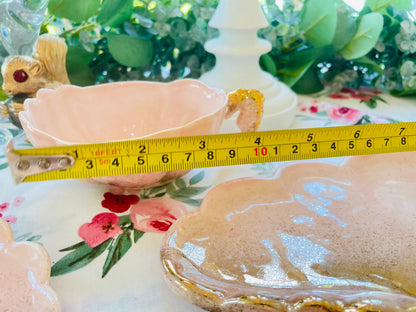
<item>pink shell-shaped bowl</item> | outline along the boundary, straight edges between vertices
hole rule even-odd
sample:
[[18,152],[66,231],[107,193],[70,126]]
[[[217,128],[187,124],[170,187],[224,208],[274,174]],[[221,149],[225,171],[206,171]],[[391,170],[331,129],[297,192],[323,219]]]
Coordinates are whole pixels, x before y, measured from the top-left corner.
[[61,311],[60,304],[55,292],[49,285],[49,281],[51,266],[49,255],[41,245],[31,242],[14,242],[12,230],[6,221],[0,218],[0,311],[29,312],[35,312],[39,311],[50,312],[56,312]]
[[291,164],[276,172],[277,179],[260,179],[248,178],[229,181],[214,187],[205,197],[199,209],[179,218],[170,228],[162,243],[161,254],[165,276],[169,286],[181,297],[209,311],[308,312],[339,311],[357,312],[370,311],[397,312],[410,312],[416,310],[416,152],[351,157],[342,165],[315,162]]
[[[42,147],[104,142],[145,138],[154,138],[214,134],[218,133],[225,115],[228,97],[223,91],[210,88],[196,80],[187,79],[166,83],[137,81],[121,82],[85,87],[66,85],[55,90],[43,89],[39,90],[36,98],[25,100],[24,109],[19,115],[20,121],[30,142],[36,147]],[[163,184],[185,173],[187,171],[176,171],[93,178],[97,182],[113,185],[126,189],[139,189]]]

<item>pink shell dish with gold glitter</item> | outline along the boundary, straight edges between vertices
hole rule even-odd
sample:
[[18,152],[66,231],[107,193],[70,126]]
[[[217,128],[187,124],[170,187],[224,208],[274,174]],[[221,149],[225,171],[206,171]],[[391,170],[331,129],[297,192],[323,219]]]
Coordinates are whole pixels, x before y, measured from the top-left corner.
[[216,186],[209,192],[198,210],[182,217],[170,228],[163,242],[161,254],[166,279],[170,287],[179,295],[192,303],[210,311],[301,311],[305,312],[342,311],[354,312],[373,311],[416,311],[416,152],[403,153],[353,157],[338,165],[322,162],[304,162],[288,165],[279,170],[273,179],[238,179]]
[[49,281],[51,266],[49,255],[41,245],[31,242],[14,242],[12,230],[6,221],[0,218],[0,311],[27,312],[56,312],[61,311],[59,301],[54,291],[49,285]]
[[[152,138],[215,134],[219,132],[223,119],[238,109],[240,113],[237,122],[242,131],[253,131],[257,129],[261,119],[263,99],[261,94],[247,92],[249,96],[241,97],[228,95],[221,90],[210,88],[196,80],[186,79],[167,83],[138,81],[120,82],[84,87],[66,85],[54,90],[42,89],[37,92],[36,98],[25,100],[24,111],[19,113],[19,118],[29,141],[36,147],[42,147]],[[139,189],[163,184],[185,173],[187,171],[176,171],[93,178],[96,182],[108,184],[127,189]],[[256,98],[250,97],[253,93]]]

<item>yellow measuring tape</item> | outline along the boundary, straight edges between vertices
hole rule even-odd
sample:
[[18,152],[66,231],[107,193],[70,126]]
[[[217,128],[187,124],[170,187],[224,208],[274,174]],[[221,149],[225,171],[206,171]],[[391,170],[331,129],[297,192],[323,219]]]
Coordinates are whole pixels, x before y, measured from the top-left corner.
[[82,178],[179,170],[198,168],[308,159],[399,152],[416,150],[416,122],[397,123],[301,129],[185,137],[137,140],[43,148],[21,149],[12,149],[6,153],[12,173],[17,182],[27,182],[48,180]]

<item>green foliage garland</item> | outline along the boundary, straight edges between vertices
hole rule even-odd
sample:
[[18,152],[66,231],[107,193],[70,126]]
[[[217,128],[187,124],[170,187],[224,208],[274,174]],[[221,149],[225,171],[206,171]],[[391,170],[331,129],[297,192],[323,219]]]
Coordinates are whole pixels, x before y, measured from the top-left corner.
[[[315,93],[327,86],[334,92],[344,87],[357,87],[365,85],[390,91],[396,95],[416,94],[416,23],[410,12],[411,0],[366,0],[364,8],[358,12],[340,0],[304,0],[298,9],[291,0],[285,0],[282,8],[278,7],[274,0],[262,0],[262,5],[270,26],[259,31],[259,35],[270,41],[273,47],[271,52],[262,56],[260,62],[261,66],[300,93]],[[67,66],[71,82],[78,85],[86,85],[125,80],[142,80],[169,81],[181,78],[197,78],[215,65],[215,57],[204,50],[203,45],[209,39],[218,35],[218,30],[209,27],[208,23],[214,12],[219,0],[49,0],[48,15],[43,24],[41,32],[52,32],[64,37],[68,44]]]

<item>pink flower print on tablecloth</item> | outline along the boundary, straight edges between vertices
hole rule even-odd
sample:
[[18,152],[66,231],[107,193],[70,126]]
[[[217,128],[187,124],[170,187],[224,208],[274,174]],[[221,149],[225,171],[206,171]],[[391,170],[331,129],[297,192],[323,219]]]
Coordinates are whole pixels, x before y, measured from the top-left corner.
[[118,224],[120,220],[118,216],[113,213],[102,213],[97,215],[93,218],[91,223],[86,223],[81,226],[78,231],[78,235],[92,248],[97,246],[109,239],[117,236],[124,233]]
[[128,210],[132,204],[135,204],[139,202],[139,197],[136,195],[123,195],[115,194],[108,192],[107,191],[104,195],[104,199],[101,203],[103,207],[108,209],[112,212],[117,213],[122,213]]
[[[12,215],[4,215],[4,214],[10,207],[11,206],[9,202],[5,202],[0,204],[0,218],[2,218],[10,224],[12,224],[16,223],[17,219],[16,216]],[[13,206],[17,206],[14,201],[13,203]]]
[[317,99],[313,99],[308,106],[304,104],[305,103],[299,102],[298,105],[300,111],[305,113],[308,112],[312,114],[315,114],[324,110],[325,110],[326,104]]
[[130,218],[134,224],[134,228],[139,231],[157,233],[165,233],[176,220],[187,212],[186,207],[181,203],[173,199],[166,197],[158,197],[160,198],[143,199],[138,203],[133,205],[130,211]]
[[1,204],[0,205],[0,213],[3,212],[4,212],[9,208],[10,204],[11,203],[5,202]]
[[12,205],[16,207],[20,206],[23,202],[26,199],[23,197],[16,197],[13,201]]
[[316,105],[311,105],[309,109],[311,113],[317,113],[319,109],[318,108]]
[[1,217],[10,224],[12,224],[16,223],[17,219],[16,216],[12,215],[7,215],[9,216],[0,216]]
[[363,112],[359,111],[358,110],[345,107],[336,105],[332,105],[334,106],[329,107],[327,111],[327,115],[330,120],[344,122],[350,124],[355,124],[362,118],[363,114]]

